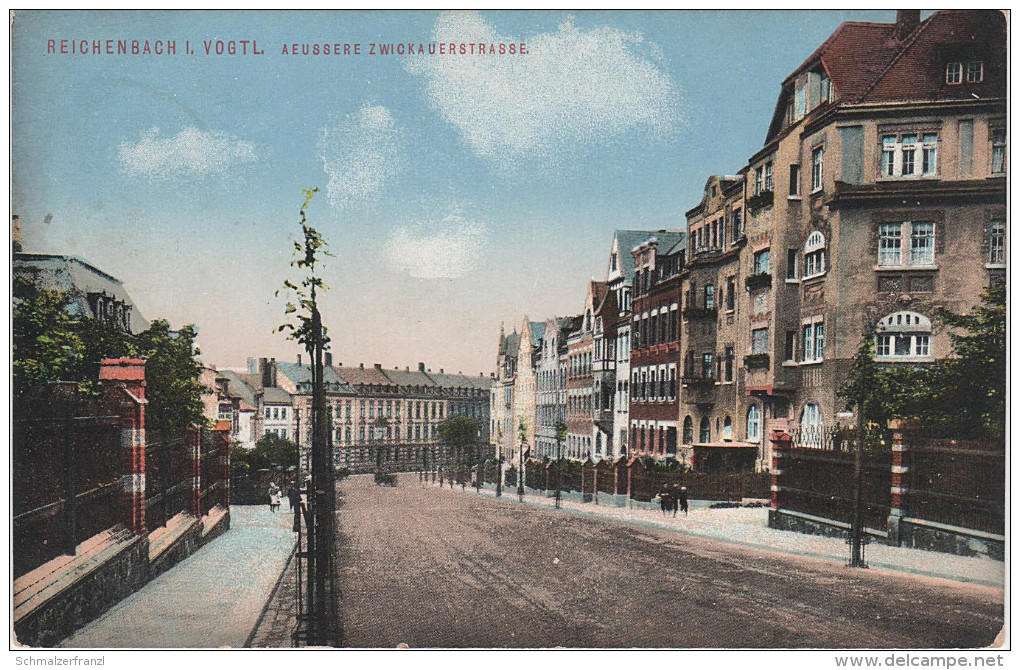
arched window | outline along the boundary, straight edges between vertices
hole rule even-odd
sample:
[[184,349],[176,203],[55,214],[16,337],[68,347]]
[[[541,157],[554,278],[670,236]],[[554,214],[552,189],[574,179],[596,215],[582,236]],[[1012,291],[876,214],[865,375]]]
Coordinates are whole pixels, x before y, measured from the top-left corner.
[[761,408],[757,405],[751,405],[748,410],[747,415],[747,430],[746,435],[749,442],[761,442]]
[[804,274],[802,278],[808,278],[820,275],[825,273],[825,239],[823,235],[820,231],[814,231],[808,237],[804,249]]
[[728,441],[732,440],[732,422],[731,417],[727,415],[724,419],[722,433],[722,438],[724,441]]
[[703,417],[700,422],[699,433],[699,441],[702,443],[707,443],[711,441],[711,424],[708,417]]
[[684,444],[689,444],[693,443],[693,422],[691,416],[688,415],[684,420],[683,427],[683,434],[682,438]]
[[817,403],[809,402],[804,405],[801,415],[800,424],[800,443],[804,446],[816,448],[820,448],[823,443],[823,429],[820,409]]
[[914,312],[903,311],[890,314],[879,321],[875,330],[875,360],[933,360],[930,343],[932,326],[929,318]]

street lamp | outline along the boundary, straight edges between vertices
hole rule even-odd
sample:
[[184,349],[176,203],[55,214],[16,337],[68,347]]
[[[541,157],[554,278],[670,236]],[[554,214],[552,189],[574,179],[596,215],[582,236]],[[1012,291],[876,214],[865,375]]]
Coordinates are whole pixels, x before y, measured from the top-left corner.
[[518,483],[518,493],[519,501],[523,503],[524,497],[524,477],[525,473],[524,452],[526,444],[526,440],[527,428],[522,415],[519,424],[520,447],[518,454],[518,471],[517,475]]
[[567,432],[567,427],[565,423],[561,421],[555,425],[555,430],[557,449],[557,480],[555,494],[555,507],[560,509],[561,505],[562,468],[562,444]]

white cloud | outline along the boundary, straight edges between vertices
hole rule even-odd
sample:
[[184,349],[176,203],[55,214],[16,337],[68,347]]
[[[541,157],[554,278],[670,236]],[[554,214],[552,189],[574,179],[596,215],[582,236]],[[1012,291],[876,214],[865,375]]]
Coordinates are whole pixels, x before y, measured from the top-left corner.
[[326,189],[329,203],[337,207],[345,207],[370,198],[379,192],[387,180],[396,175],[403,167],[403,155],[401,133],[390,112],[386,107],[366,104],[356,113],[350,115],[323,129],[319,145],[319,152],[328,181]]
[[460,278],[475,270],[478,266],[485,243],[486,227],[482,224],[466,220],[459,216],[451,215],[435,223],[416,223],[394,229],[387,242],[385,250],[386,259],[391,269],[398,272],[406,272],[413,277],[430,279],[441,278]]
[[527,42],[529,56],[420,55],[407,59],[406,70],[424,78],[428,100],[446,120],[457,127],[465,141],[477,154],[497,162],[526,158],[555,157],[577,145],[591,145],[636,130],[662,135],[672,132],[680,121],[680,90],[658,64],[658,48],[639,33],[625,32],[606,26],[582,30],[567,21],[554,32],[536,35],[525,40],[500,35],[475,12],[450,12],[438,17],[432,38],[438,43]]
[[183,128],[177,135],[162,137],[159,128],[155,127],[143,133],[138,142],[123,142],[119,148],[119,158],[123,169],[130,174],[145,176],[154,180],[207,176],[225,172],[243,164],[255,162],[257,157],[254,144],[234,138],[224,133],[204,131],[194,127]]

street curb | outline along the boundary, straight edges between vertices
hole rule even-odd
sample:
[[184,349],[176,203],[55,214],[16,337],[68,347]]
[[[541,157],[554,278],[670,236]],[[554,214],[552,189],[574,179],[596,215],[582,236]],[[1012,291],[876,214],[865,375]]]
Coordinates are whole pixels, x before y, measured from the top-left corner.
[[263,606],[259,616],[251,631],[245,641],[243,648],[252,648],[252,644],[264,622],[270,606],[276,598],[296,555],[298,546],[296,539],[294,545],[289,555],[286,563],[275,583],[266,601]]
[[[587,518],[591,518],[624,525],[649,527],[728,544],[784,554],[820,559],[830,562],[843,562],[838,557],[828,554],[792,549],[778,549],[774,546],[720,537],[686,529],[669,527],[654,522],[636,518],[624,519],[604,515],[594,512],[563,507],[558,510],[553,506],[526,500],[522,502],[518,500],[515,492],[511,497],[506,495],[499,497],[476,493],[476,495],[488,497],[497,501],[503,501],[513,504],[521,504],[541,509],[564,512]],[[904,573],[956,582],[974,584],[1001,589],[1005,587],[1003,583],[965,576],[951,575],[884,563],[872,562],[869,567],[879,570]]]

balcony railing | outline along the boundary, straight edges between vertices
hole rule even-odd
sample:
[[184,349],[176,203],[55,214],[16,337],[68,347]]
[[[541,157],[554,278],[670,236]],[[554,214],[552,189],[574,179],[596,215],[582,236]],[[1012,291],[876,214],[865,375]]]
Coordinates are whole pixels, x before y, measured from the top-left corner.
[[689,320],[708,319],[715,319],[717,314],[717,309],[714,307],[709,308],[693,307],[687,307],[683,309],[683,317]]
[[765,272],[750,275],[746,277],[745,281],[747,289],[752,290],[760,288],[770,287],[772,283],[772,277],[770,273]]
[[762,353],[757,354],[751,354],[744,357],[744,367],[749,370],[754,369],[768,369],[770,366],[770,354]]
[[772,205],[774,200],[774,192],[770,190],[771,191],[764,191],[747,199],[747,206],[749,210],[755,211]]
[[713,375],[706,376],[704,375],[688,375],[686,374],[681,377],[682,384],[685,386],[695,388],[713,387],[717,380]]

